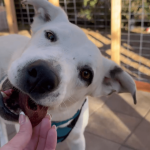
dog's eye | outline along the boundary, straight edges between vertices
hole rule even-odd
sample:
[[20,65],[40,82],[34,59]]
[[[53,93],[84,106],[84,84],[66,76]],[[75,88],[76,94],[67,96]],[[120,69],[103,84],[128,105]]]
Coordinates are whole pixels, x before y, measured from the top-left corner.
[[91,75],[89,71],[85,70],[81,72],[81,74],[82,78],[87,80],[91,78],[90,77]]
[[91,84],[93,78],[93,74],[91,70],[87,69],[83,69],[80,71],[80,75],[81,79],[85,81],[85,83],[86,81],[88,85]]
[[55,34],[49,31],[46,31],[46,38],[52,42],[55,42],[57,40]]

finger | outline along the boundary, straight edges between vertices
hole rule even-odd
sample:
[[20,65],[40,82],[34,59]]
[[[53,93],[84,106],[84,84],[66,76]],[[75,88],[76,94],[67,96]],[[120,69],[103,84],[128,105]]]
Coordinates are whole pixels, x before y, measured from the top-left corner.
[[[29,143],[26,147],[26,149],[36,149],[38,142],[40,133],[40,129],[42,122],[40,122],[35,128],[34,126],[32,137]],[[48,115],[46,115],[45,118],[48,118],[50,121],[50,116]]]
[[25,116],[26,115],[22,112],[19,117],[19,121],[20,127],[19,131],[16,135],[11,141],[6,144],[7,149],[9,146],[11,150],[16,149],[24,149],[26,145],[27,145],[31,138],[32,134],[32,127],[31,123],[28,118],[29,117]]
[[45,148],[44,150],[55,150],[56,148],[57,141],[57,137],[56,126],[54,126],[49,130],[46,141]]
[[45,146],[46,140],[47,135],[49,130],[50,130],[51,126],[51,123],[49,119],[48,118],[44,118],[42,121],[40,129],[39,140],[37,148],[37,150],[43,150]]
[[39,124],[33,129],[33,133],[30,141],[26,147],[25,149],[32,149],[30,150],[34,149],[32,150],[36,149],[39,137],[39,134],[41,123]]

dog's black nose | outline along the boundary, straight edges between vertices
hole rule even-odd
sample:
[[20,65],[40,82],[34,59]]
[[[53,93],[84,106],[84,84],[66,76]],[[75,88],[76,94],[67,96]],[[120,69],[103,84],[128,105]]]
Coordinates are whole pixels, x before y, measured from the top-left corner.
[[35,95],[35,93],[39,94],[39,93],[43,94],[46,93],[51,92],[56,89],[59,83],[59,82],[58,78],[56,74],[51,68],[47,62],[40,60],[28,65],[29,66],[25,69],[26,71],[25,76],[24,76],[26,81],[25,82],[25,91],[26,91],[31,94],[34,93]]

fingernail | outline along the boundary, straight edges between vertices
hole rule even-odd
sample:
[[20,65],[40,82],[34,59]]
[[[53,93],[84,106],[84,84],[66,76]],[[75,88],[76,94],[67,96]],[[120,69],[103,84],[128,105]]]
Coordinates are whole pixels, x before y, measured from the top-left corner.
[[19,124],[24,124],[26,120],[26,116],[23,111],[21,111],[19,117]]
[[47,112],[46,118],[47,118],[51,120],[52,120],[52,115],[48,113]]
[[56,130],[56,125],[54,125],[53,124],[52,129]]

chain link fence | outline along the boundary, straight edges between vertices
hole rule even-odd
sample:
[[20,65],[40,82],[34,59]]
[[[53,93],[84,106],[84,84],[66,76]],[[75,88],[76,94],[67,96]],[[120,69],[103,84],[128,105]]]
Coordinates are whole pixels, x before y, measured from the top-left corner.
[[87,0],[59,0],[60,4],[64,9],[65,11],[68,15],[70,22],[71,22],[81,27],[85,28],[89,28],[93,30],[98,30],[102,32],[110,32],[110,0],[91,0],[93,1]]
[[25,29],[29,30],[30,29],[30,25],[33,21],[34,12],[34,8],[30,5],[28,5],[22,6],[21,1],[22,0],[17,0],[13,1],[15,2],[16,15],[19,29]]
[[121,31],[122,29],[121,44],[122,45],[121,52],[121,61],[123,66],[128,70],[132,71],[132,75],[138,80],[146,82],[150,82],[150,1],[148,0],[122,0],[122,26]]
[[[150,0],[122,0],[122,11],[121,15],[122,19],[121,24],[122,25],[121,32],[121,65],[123,68],[125,70],[137,80],[146,82],[150,82],[150,23]],[[90,40],[99,47],[103,55],[110,58],[111,54],[111,36],[110,32],[111,26],[111,0],[60,0],[59,2],[61,7],[65,10],[71,23],[75,24],[82,28],[82,29],[87,35]],[[34,11],[33,7],[29,5],[25,6],[25,8],[21,6],[20,0],[15,0],[15,5],[18,25],[19,29],[25,29],[30,30],[30,25],[33,21]]]
[[[60,0],[60,5],[66,12],[70,21],[71,22],[81,27],[88,28],[95,30],[98,30],[104,32],[110,32],[110,1],[108,0],[93,1],[79,0]],[[34,12],[34,10],[32,6],[28,5],[26,5],[26,8],[22,7],[20,1],[22,0],[15,0],[15,4],[17,19],[19,27],[20,28],[24,28],[29,26],[33,20]]]

